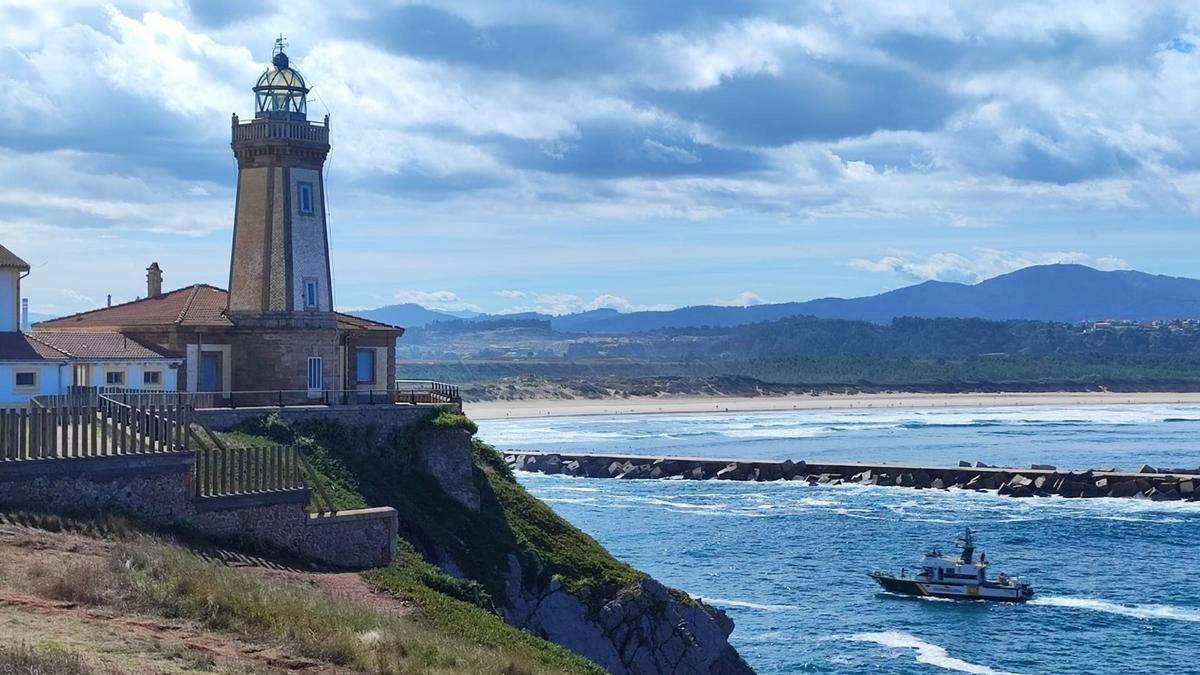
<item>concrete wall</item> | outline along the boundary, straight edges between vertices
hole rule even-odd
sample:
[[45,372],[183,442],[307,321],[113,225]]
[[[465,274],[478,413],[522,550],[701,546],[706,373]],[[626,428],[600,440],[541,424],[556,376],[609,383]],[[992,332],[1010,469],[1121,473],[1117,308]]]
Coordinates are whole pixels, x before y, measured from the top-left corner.
[[[31,397],[38,395],[51,395],[63,393],[70,376],[70,369],[65,363],[57,363],[9,361],[0,363],[0,407],[28,405]],[[38,386],[32,389],[15,387],[15,372],[37,372]]]
[[0,463],[0,505],[72,513],[119,509],[162,525],[187,524],[208,535],[251,540],[329,565],[350,568],[368,568],[387,564],[394,556],[398,518],[393,508],[364,509],[327,516],[312,516],[303,511],[308,499],[307,490],[201,499],[193,498],[192,476],[195,453],[166,453],[78,459]]

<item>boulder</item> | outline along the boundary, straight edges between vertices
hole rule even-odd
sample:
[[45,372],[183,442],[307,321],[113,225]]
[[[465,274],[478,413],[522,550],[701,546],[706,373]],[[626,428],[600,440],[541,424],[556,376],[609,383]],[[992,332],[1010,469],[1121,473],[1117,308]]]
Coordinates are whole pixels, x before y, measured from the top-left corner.
[[1195,493],[1196,485],[1196,481],[1193,479],[1188,479],[1180,482],[1178,486],[1178,490],[1180,494],[1186,497]]
[[1037,490],[1047,490],[1052,484],[1050,479],[1047,476],[1044,475],[1036,477],[1033,481],[1033,487]]
[[561,473],[572,476],[579,476],[581,473],[582,464],[577,460],[571,460],[561,465]]
[[940,478],[936,478],[931,481],[930,487],[934,489],[946,489],[945,482]]
[[1110,480],[1108,496],[1113,497],[1123,498],[1130,497],[1140,492],[1138,485],[1134,480],[1122,480],[1114,481]]
[[754,465],[754,469],[757,473],[755,480],[764,481],[774,481],[782,479],[784,477],[781,465],[774,463],[762,463]]
[[707,477],[703,467],[697,466],[683,473],[683,478],[691,480],[703,480]]
[[903,487],[912,487],[918,485],[915,477],[912,473],[906,472],[900,474],[897,479],[897,485]]
[[717,472],[716,477],[719,480],[746,480],[747,469],[737,462],[733,462]]
[[977,461],[974,463],[975,468],[994,468],[989,465],[983,462]]
[[982,475],[976,474],[967,480],[963,485],[964,489],[977,490],[988,489],[984,478]]
[[1044,464],[1032,464],[1030,467],[1031,470],[1052,471],[1056,471],[1056,467],[1052,465]]
[[960,467],[971,467],[972,463],[968,461],[962,460],[961,459],[958,463],[959,468]]
[[1159,472],[1153,467],[1147,464],[1144,464],[1139,468],[1138,473],[1150,474],[1157,473]]
[[556,454],[553,454],[544,456],[538,465],[541,472],[548,474],[557,474],[561,472],[562,465],[562,461],[560,456]]
[[1029,478],[1019,474],[1012,477],[1008,482],[1014,487],[1031,487],[1034,483],[1034,479]]
[[1022,485],[1012,486],[1009,496],[1020,498],[1025,498],[1034,496],[1034,492],[1027,486]]

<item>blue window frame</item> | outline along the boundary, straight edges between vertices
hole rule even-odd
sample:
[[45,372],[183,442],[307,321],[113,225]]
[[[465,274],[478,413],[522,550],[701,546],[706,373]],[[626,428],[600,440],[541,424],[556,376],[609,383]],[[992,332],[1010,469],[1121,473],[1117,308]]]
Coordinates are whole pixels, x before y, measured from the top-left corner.
[[314,309],[319,307],[318,296],[318,286],[316,280],[312,279],[305,279],[304,284],[304,304],[306,308]]
[[374,348],[360,348],[356,350],[356,380],[358,384],[375,384],[375,361],[376,353]]
[[310,392],[321,391],[323,387],[322,358],[318,357],[308,357],[308,389]]
[[309,182],[298,182],[298,205],[300,214],[311,215],[314,213],[314,197],[313,184]]

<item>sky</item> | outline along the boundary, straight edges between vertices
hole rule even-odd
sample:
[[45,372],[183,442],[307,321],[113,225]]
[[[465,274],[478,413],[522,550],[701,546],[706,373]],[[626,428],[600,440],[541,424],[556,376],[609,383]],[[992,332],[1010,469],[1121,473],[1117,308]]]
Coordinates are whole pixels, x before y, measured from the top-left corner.
[[61,315],[145,294],[145,267],[159,261],[169,289],[197,282],[227,285],[236,173],[229,141],[230,114],[252,115],[254,82],[270,60],[275,35],[285,34],[292,63],[310,83],[309,118],[331,115],[328,201],[336,301],[346,311],[410,301],[445,310],[570,312],[605,307],[628,310],[714,303],[736,305],[870,294],[929,279],[972,282],[1034,264],[1062,262],[1200,278],[1200,4],[1157,2],[980,2],[865,0],[571,0],[321,1],[151,0],[106,4],[69,0],[0,0],[0,241],[34,266],[22,289],[35,312]]

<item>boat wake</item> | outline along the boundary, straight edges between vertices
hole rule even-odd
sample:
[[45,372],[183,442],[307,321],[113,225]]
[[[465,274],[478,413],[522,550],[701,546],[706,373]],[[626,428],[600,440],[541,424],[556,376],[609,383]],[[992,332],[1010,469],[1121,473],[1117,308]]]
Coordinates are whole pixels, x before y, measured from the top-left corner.
[[715,598],[702,597],[701,600],[708,604],[717,606],[734,607],[764,611],[775,612],[798,610],[799,606],[786,604],[765,604],[746,601]]
[[846,638],[850,641],[861,642],[868,642],[891,648],[916,650],[916,662],[949,670],[978,675],[1016,675],[1002,671],[998,671],[985,665],[972,663],[950,656],[945,648],[924,641],[910,634],[898,631],[859,633]]
[[1141,619],[1161,619],[1194,622],[1200,622],[1200,609],[1196,609],[1164,605],[1145,604],[1141,605],[1124,605],[1096,599],[1048,596],[1034,599],[1028,604],[1090,610]]

